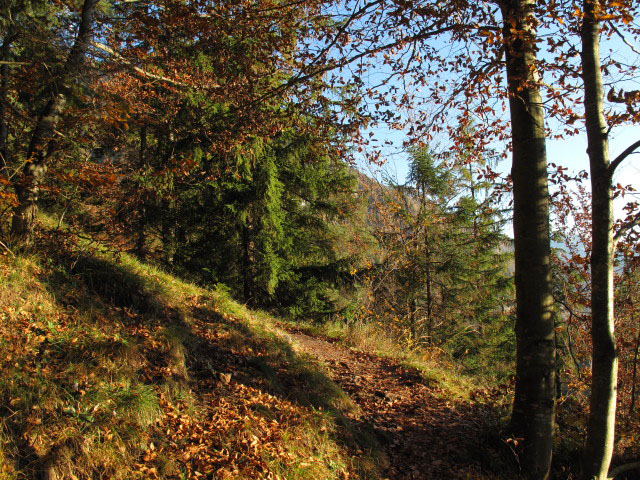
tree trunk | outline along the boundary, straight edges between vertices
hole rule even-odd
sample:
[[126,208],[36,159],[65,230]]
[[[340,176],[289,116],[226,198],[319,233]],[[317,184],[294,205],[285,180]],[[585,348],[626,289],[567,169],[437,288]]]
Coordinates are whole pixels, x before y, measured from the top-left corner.
[[[556,365],[555,373],[556,385],[556,399],[560,399],[562,396],[562,385],[561,366],[562,355],[556,355],[556,360],[557,358]],[[555,330],[554,335],[554,342],[557,349],[560,344],[557,333]]]
[[[140,194],[140,202],[138,206],[138,222],[136,236],[136,242],[135,249],[137,257],[144,260],[146,256],[146,206],[147,200],[146,187],[138,187],[146,189]],[[146,159],[147,137],[147,124],[142,124],[140,132],[139,168],[142,176],[147,164]]]
[[411,341],[414,343],[412,344],[417,346],[421,339],[423,335],[422,329],[420,323],[420,318],[418,314],[419,308],[415,298],[412,298],[409,304],[409,320],[411,323]]
[[640,349],[640,333],[639,331],[636,338],[634,355],[633,362],[632,385],[631,396],[630,400],[629,413],[629,417],[634,413],[636,397],[636,386],[637,376],[638,356]]
[[[425,222],[424,228],[424,236],[423,240],[424,246],[425,275],[426,311],[427,339],[427,345],[432,347],[434,343],[433,334],[434,336],[433,299],[432,258],[429,238],[430,228]],[[420,183],[421,201],[419,217],[424,223],[424,214],[427,204],[427,187],[425,183]],[[416,253],[419,250],[416,244]]]
[[252,285],[252,275],[251,269],[252,265],[251,256],[251,234],[248,225],[242,225],[242,245],[243,253],[242,262],[243,294],[244,304],[251,305],[253,300],[252,295],[253,290]]
[[16,192],[18,203],[13,212],[12,225],[12,236],[19,238],[28,238],[32,232],[37,211],[37,203],[40,186],[46,174],[47,168],[46,162],[48,154],[45,150],[47,145],[54,133],[61,112],[66,102],[64,94],[57,94],[46,105],[36,126],[27,155],[30,162],[26,165],[22,174],[14,186]]
[[591,333],[593,350],[592,355],[592,382],[589,419],[583,461],[583,479],[606,479],[613,450],[615,421],[618,358],[614,333],[613,308],[613,212],[607,131],[607,127],[603,112],[603,93],[599,46],[600,24],[596,19],[600,6],[598,0],[585,0],[582,30],[582,65],[585,94],[584,102],[592,192],[592,241],[591,268],[592,296],[591,300],[592,320]]
[[28,162],[22,174],[15,184],[15,188],[18,199],[18,205],[14,210],[12,222],[12,236],[19,238],[28,238],[33,230],[35,215],[37,211],[37,202],[40,185],[46,175],[48,152],[55,130],[69,94],[69,82],[78,72],[79,68],[84,60],[92,34],[92,28],[96,7],[99,0],[84,0],[78,33],[73,46],[70,51],[62,71],[49,87],[50,98],[38,118],[30,143],[26,158]]
[[163,260],[167,267],[172,270],[174,265],[176,249],[176,224],[174,208],[174,204],[170,197],[164,197],[161,202],[161,236]]
[[431,256],[427,237],[425,232],[425,254],[426,276],[425,280],[426,284],[426,307],[427,327],[428,345],[433,346],[433,329],[434,325],[433,312],[433,281],[431,267]]
[[517,349],[516,360],[516,384],[511,426],[513,432],[521,439],[521,465],[527,478],[538,480],[549,478],[552,454],[555,408],[555,362],[554,321],[552,313],[549,224],[549,208],[544,118],[537,78],[535,49],[534,0],[512,0],[502,5],[509,100],[512,129],[513,162],[512,167],[514,206],[515,281],[517,303],[516,334]]
[[[8,102],[9,80],[9,64],[2,64],[0,67],[0,175],[9,178],[9,168],[8,147],[7,143],[8,139],[8,121],[7,114],[8,110],[6,104]],[[0,60],[7,62],[10,61],[10,47],[14,37],[10,32],[5,37],[0,48]]]

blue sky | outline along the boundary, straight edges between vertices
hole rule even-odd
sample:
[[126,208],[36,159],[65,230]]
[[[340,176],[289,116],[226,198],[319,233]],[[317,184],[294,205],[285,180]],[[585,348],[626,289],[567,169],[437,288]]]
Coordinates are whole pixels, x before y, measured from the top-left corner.
[[[387,162],[380,168],[370,165],[362,158],[358,159],[359,169],[381,180],[386,175],[400,182],[404,181],[408,170],[407,157],[401,146],[406,137],[404,132],[391,129],[383,124],[371,129],[380,144],[387,140],[391,140],[393,145],[382,148],[382,156]],[[570,174],[590,169],[586,152],[586,134],[583,132],[577,135],[560,140],[547,140],[547,153],[548,161],[568,168]],[[614,128],[610,133],[610,155],[612,160],[631,144],[640,139],[640,125],[628,125]],[[625,186],[630,185],[640,190],[640,150],[627,159],[619,168],[614,177],[614,183],[619,183]],[[619,38],[615,37],[610,40],[603,39],[602,48],[602,56],[611,55],[623,59],[625,64],[638,65],[640,61],[640,55],[625,46]],[[623,87],[628,90],[639,89],[640,80],[630,76],[624,83],[614,84],[618,88]],[[436,151],[447,149],[448,138],[436,137],[430,144]],[[622,206],[632,199],[628,196],[615,200],[615,211],[618,218],[622,217]],[[497,171],[507,174],[511,167],[510,154],[507,160],[502,160],[497,167]],[[382,75],[388,74],[383,68],[381,72],[370,72],[368,76],[375,79]],[[496,144],[491,146],[498,151],[504,151],[507,146],[503,144]],[[582,105],[577,105],[575,111],[582,111]],[[443,48],[450,48],[443,42]],[[539,55],[546,55],[543,50]],[[397,82],[394,86],[401,86]]]
[[[407,154],[403,152],[401,144],[405,137],[403,133],[383,127],[379,127],[374,130],[377,137],[394,140],[394,145],[385,149],[384,157],[386,161],[382,167],[372,166],[363,159],[359,160],[359,169],[383,182],[387,175],[400,183],[405,180],[408,170]],[[561,140],[547,140],[547,161],[568,167],[570,174],[575,174],[582,170],[589,170],[586,140],[585,134],[581,134]],[[630,156],[619,168],[614,177],[614,182],[624,186],[631,185],[640,191],[640,148],[636,153]],[[630,125],[613,130],[610,139],[610,154],[613,159],[635,141],[640,140],[640,126]],[[631,199],[629,197],[615,199],[614,205],[616,218],[623,218],[622,207]],[[508,173],[511,167],[511,157],[498,163],[498,170],[503,173]],[[511,227],[508,227],[505,233],[512,235]]]

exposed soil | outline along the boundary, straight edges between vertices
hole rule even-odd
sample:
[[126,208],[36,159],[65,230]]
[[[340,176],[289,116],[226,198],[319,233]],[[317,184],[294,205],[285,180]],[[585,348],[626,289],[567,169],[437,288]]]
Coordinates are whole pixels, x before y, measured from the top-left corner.
[[359,420],[368,424],[378,436],[388,458],[388,466],[384,474],[389,480],[502,478],[499,465],[505,463],[504,452],[497,440],[486,434],[489,428],[495,429],[495,420],[491,410],[486,405],[447,399],[439,387],[426,379],[417,371],[405,367],[392,360],[353,350],[334,343],[299,332],[289,332],[298,349],[313,356],[325,365],[331,377],[359,406],[361,411]]

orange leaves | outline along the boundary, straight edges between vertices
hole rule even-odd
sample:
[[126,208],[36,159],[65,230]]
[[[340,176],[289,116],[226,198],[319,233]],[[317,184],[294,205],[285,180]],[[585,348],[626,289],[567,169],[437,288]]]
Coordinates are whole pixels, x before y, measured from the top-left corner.
[[501,41],[501,37],[499,35],[495,30],[489,29],[479,29],[478,31],[478,35],[484,38],[487,43],[487,44],[492,45],[497,42]]
[[153,464],[161,452],[176,459],[187,472],[187,478],[196,479],[214,473],[219,478],[235,478],[242,473],[243,477],[264,478],[276,478],[269,474],[269,469],[262,457],[266,449],[272,455],[278,455],[279,450],[278,446],[280,425],[275,421],[268,421],[259,413],[263,409],[251,408],[253,400],[259,399],[266,402],[263,410],[270,410],[274,408],[273,402],[280,403],[275,397],[263,394],[257,390],[237,384],[232,386],[220,397],[212,392],[206,393],[202,400],[210,400],[208,404],[197,418],[177,412],[174,406],[163,400],[162,405],[165,415],[158,425],[165,443],[155,451],[149,448],[142,459],[148,464]]
[[79,162],[72,165],[67,165],[60,169],[53,170],[50,175],[58,181],[87,189],[108,188],[112,186],[118,180],[114,171],[110,166],[86,162],[81,164]]
[[13,192],[9,192],[1,191],[0,189],[0,202],[2,202],[14,207],[18,205],[17,197]]
[[2,187],[11,188],[11,182],[6,178],[2,175],[0,175],[0,204],[3,203],[7,204],[11,206],[17,206],[17,198],[15,194],[11,191],[6,191],[2,189]]
[[[605,0],[599,5],[598,9],[595,13],[596,20],[601,22],[612,21],[622,21],[623,24],[628,25],[633,22],[633,17],[630,11],[632,7],[631,2],[627,0],[614,0],[608,2]],[[585,14],[578,6],[574,6],[572,14],[575,18],[582,20]]]
[[101,112],[102,120],[106,123],[112,126],[117,128],[121,128],[125,130],[129,130],[128,122],[131,116],[129,112],[119,105],[117,104],[107,104]]

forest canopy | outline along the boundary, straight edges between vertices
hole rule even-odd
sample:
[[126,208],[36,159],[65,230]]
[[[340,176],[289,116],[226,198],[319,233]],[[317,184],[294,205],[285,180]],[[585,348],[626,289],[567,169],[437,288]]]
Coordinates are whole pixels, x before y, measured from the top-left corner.
[[[402,347],[454,365],[462,372],[510,390],[511,420],[500,427],[526,478],[545,479],[552,475],[554,439],[561,438],[572,452],[582,448],[568,432],[586,438],[579,469],[583,478],[607,479],[613,454],[626,460],[640,429],[636,388],[640,335],[635,304],[640,216],[634,185],[614,181],[616,172],[640,147],[640,138],[631,138],[617,157],[611,157],[609,141],[618,130],[638,124],[639,6],[632,0],[566,2],[523,0],[390,1],[172,0],[0,0],[0,239],[4,252],[38,250],[46,229],[37,225],[39,207],[58,220],[52,234],[102,243],[206,287],[224,291],[251,308],[261,308],[294,322],[379,329]],[[584,137],[589,160],[576,172],[546,154],[549,140]],[[371,178],[357,169],[364,163],[384,165],[387,145],[397,145],[401,135],[406,179]],[[565,420],[578,411],[588,411],[578,428]],[[511,158],[509,174],[495,162]],[[614,211],[614,199],[625,205]]]

